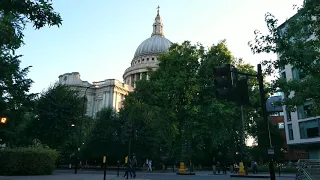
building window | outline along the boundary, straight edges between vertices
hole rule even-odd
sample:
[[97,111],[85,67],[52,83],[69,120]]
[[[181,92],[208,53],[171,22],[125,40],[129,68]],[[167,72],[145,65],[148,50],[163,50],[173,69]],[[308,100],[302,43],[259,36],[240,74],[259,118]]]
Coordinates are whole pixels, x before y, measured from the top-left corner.
[[315,119],[313,120],[301,122],[299,123],[300,137],[301,139],[305,139],[312,138],[320,137],[319,133],[320,131],[320,119]]
[[279,130],[280,129],[284,129],[284,123],[283,122],[279,122],[278,125]]
[[154,60],[154,58],[151,59]]
[[273,112],[272,114],[271,112],[269,116],[277,117],[278,116],[284,116],[284,113],[282,112]]
[[293,132],[292,125],[292,124],[288,124],[287,128],[288,126],[288,130],[289,140],[294,140]]
[[286,72],[282,72],[281,74],[281,78],[287,79],[286,78]]
[[149,58],[147,58],[147,61],[149,61]]
[[300,70],[296,68],[292,68],[292,73],[293,79],[298,80],[300,80],[304,78],[305,77],[305,73],[304,73]]
[[138,63],[140,63],[140,60],[138,60]]
[[65,76],[64,79],[65,82],[67,80],[67,76]]
[[298,117],[300,119],[304,119],[310,117],[312,117],[312,108],[311,110],[312,103],[310,102],[305,102],[303,106],[299,106],[297,109]]
[[290,111],[286,111],[287,117],[287,122],[290,122],[291,120],[291,112]]

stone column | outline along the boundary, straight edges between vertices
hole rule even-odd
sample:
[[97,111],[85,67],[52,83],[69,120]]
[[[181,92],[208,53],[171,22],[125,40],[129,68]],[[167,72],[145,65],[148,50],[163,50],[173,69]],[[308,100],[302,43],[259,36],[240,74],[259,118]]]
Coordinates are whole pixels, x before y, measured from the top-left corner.
[[137,75],[137,74],[138,73],[134,74],[134,88],[136,88]]
[[139,73],[140,75],[140,80],[142,80],[142,77],[143,73]]
[[133,75],[131,73],[130,78],[130,86],[133,86],[134,78],[133,80]]

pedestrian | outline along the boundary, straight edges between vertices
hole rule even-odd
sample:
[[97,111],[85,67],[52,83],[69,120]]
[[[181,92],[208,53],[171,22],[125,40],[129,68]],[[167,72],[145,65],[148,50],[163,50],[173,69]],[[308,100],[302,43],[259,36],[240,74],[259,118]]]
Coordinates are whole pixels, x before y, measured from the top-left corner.
[[152,171],[152,160],[149,160],[148,163],[148,171]]
[[135,179],[136,175],[136,171],[137,161],[135,154],[133,154],[133,157],[131,161],[131,164],[133,176]]
[[234,164],[235,173],[237,174],[239,169],[239,167],[237,163]]
[[225,163],[224,162],[222,168],[223,174],[227,174],[227,173],[226,170],[227,172],[227,167]]
[[129,175],[130,172],[130,176],[132,179],[132,176],[131,167],[130,162],[128,158],[127,162],[126,162],[121,166],[126,166],[126,170],[124,176],[122,177],[125,177]]
[[149,170],[149,165],[148,164],[149,160],[147,158],[144,164],[144,165],[146,169],[143,169],[147,171]]
[[252,164],[252,169],[254,174],[257,173],[257,162],[253,161]]

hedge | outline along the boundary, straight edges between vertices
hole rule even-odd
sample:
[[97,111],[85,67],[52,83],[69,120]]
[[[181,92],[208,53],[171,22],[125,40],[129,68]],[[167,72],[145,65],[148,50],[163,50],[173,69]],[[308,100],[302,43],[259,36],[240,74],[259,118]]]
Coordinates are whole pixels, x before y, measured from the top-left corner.
[[0,149],[0,175],[48,175],[52,174],[52,173],[55,168],[55,163],[58,157],[57,151],[48,148],[38,147],[27,147],[23,148],[8,148]]

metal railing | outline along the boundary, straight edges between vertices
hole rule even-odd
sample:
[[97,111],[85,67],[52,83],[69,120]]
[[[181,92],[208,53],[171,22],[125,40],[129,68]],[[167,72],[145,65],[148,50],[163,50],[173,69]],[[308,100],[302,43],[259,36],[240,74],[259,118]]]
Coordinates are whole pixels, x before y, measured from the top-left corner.
[[301,159],[298,161],[297,168],[296,180],[313,180],[320,179],[320,160],[318,159]]

